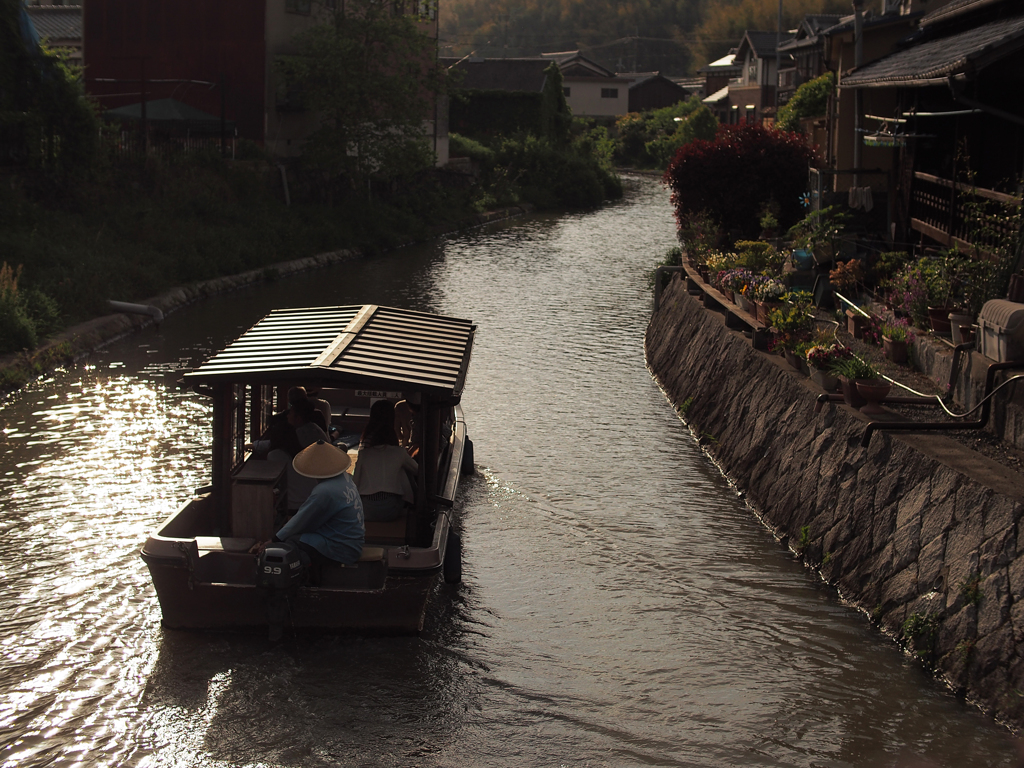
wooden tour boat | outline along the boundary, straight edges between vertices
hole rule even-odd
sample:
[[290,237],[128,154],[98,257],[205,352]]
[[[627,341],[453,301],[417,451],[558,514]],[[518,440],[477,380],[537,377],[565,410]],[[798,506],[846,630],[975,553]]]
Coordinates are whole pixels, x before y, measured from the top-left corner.
[[[476,326],[465,320],[373,305],[275,310],[183,379],[186,385],[213,399],[212,484],[201,490],[148,537],[141,553],[154,581],[165,627],[213,629],[284,627],[411,633],[422,630],[427,601],[442,571],[447,582],[461,579],[461,547],[450,514],[462,469],[472,471],[472,450],[459,404],[469,364]],[[271,416],[285,408],[287,389],[300,384],[331,404],[332,422],[349,445],[361,431],[375,399],[405,400],[416,412],[417,474],[415,507],[395,522],[367,522],[363,554],[358,564],[325,568],[320,586],[284,583],[269,575],[274,567],[249,551],[257,541],[269,539],[283,518],[302,479],[287,462],[255,458],[250,445],[265,435]]]

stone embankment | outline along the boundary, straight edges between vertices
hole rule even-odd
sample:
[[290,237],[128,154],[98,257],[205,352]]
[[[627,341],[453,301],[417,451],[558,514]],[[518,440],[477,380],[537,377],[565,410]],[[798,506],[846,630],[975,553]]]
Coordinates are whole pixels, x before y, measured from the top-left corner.
[[860,446],[867,417],[840,403],[814,411],[819,389],[777,357],[754,350],[743,333],[726,328],[721,314],[709,312],[677,276],[667,288],[649,326],[645,342],[648,366],[719,466],[733,479],[763,522],[827,582],[944,679],[957,694],[967,696],[994,717],[1018,729],[1024,722],[1024,531],[1019,532],[1024,506],[1024,478],[941,434],[875,433],[867,449]]

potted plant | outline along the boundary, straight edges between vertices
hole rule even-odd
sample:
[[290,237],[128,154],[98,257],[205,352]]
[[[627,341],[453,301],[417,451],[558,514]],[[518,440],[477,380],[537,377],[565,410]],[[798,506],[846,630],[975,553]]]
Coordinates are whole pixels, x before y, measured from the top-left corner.
[[774,348],[785,354],[790,353],[787,357],[793,367],[799,369],[799,363],[792,358],[799,343],[809,340],[813,324],[813,317],[810,312],[812,297],[808,291],[794,291],[785,295],[785,302],[769,314],[769,324],[775,336]]
[[834,206],[828,206],[819,210],[810,212],[799,222],[791,227],[788,234],[792,238],[795,248],[811,253],[817,263],[824,264],[832,261],[837,250],[838,238],[849,216]]
[[831,371],[837,361],[852,357],[852,351],[847,347],[837,342],[812,345],[808,348],[805,355],[810,371],[810,378],[822,387],[826,392],[834,392],[839,385],[839,378]]
[[885,357],[895,363],[902,365],[907,363],[908,357],[908,347],[915,339],[906,318],[896,318],[891,320],[884,320],[882,326],[882,344]]
[[765,324],[769,324],[769,314],[780,305],[781,298],[787,293],[787,287],[782,281],[771,277],[760,276],[753,281],[750,288],[758,311],[758,319]]
[[885,412],[879,404],[889,392],[892,384],[888,380],[881,378],[877,370],[862,359],[853,356],[849,358],[837,361],[832,370],[838,375],[843,389],[844,399],[849,406],[859,408],[862,413],[873,415]]

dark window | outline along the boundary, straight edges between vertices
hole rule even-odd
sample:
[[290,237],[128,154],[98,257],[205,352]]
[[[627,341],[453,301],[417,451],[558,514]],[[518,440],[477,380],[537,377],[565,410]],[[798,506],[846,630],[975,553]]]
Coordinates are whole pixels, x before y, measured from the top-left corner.
[[618,88],[601,88],[601,98],[618,98]]
[[570,87],[564,87],[563,90],[564,95],[566,98],[570,97],[570,93],[571,89]]

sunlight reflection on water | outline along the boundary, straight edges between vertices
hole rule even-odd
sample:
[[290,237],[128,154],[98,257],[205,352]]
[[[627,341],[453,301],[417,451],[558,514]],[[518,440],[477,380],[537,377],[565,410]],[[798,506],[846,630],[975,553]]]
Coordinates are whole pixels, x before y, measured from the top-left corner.
[[[428,766],[587,765],[890,766],[901,752],[928,755],[943,767],[1010,765],[1012,751],[1003,732],[947,695],[780,549],[699,450],[644,368],[642,342],[651,300],[645,273],[674,240],[666,193],[654,182],[631,182],[627,200],[596,212],[535,218],[476,230],[433,244],[353,262],[200,303],[7,400],[0,412],[0,768],[62,764],[97,766]],[[454,512],[464,520],[464,584],[440,589],[420,638],[292,637],[273,647],[263,637],[163,631],[152,586],[137,553],[147,534],[208,478],[208,405],[202,397],[177,389],[174,379],[274,307],[367,302],[470,317],[479,326],[464,404],[481,472],[465,482]]]

